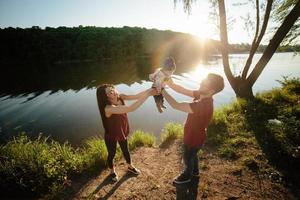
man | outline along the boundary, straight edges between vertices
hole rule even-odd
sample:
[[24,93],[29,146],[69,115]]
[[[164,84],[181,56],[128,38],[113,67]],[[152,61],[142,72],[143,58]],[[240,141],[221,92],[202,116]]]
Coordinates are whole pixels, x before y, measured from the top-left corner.
[[222,77],[216,74],[208,74],[208,76],[201,82],[199,90],[191,90],[183,87],[175,83],[170,79],[167,83],[168,86],[177,92],[194,98],[193,102],[189,103],[183,102],[182,103],[178,102],[164,90],[161,92],[170,105],[174,109],[188,113],[187,119],[185,123],[184,130],[184,152],[183,157],[185,165],[184,171],[174,180],[174,184],[182,184],[190,182],[192,177],[199,177],[199,170],[197,153],[202,146],[205,140],[206,134],[206,130],[212,118],[213,112],[213,100],[212,96],[217,93],[224,89],[224,81]]

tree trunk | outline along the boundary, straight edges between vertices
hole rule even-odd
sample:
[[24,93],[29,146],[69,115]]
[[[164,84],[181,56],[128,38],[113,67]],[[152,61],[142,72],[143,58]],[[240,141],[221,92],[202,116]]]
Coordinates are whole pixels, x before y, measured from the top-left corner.
[[232,87],[236,95],[236,97],[241,98],[243,98],[250,99],[254,97],[252,89],[252,87],[247,80],[246,80],[241,77],[235,77],[233,83]]
[[220,35],[221,47],[221,51],[223,63],[224,71],[227,78],[232,87],[234,83],[234,77],[231,71],[229,63],[228,54],[228,39],[227,32],[226,13],[224,0],[219,0],[218,3],[219,9],[220,27]]
[[219,0],[218,2],[219,8],[220,28],[220,29],[221,51],[222,55],[224,71],[227,78],[237,97],[246,98],[252,98],[253,96],[252,87],[249,87],[248,81],[247,80],[240,77],[234,77],[231,71],[228,56],[228,39],[227,32],[226,13],[225,4],[224,0]]

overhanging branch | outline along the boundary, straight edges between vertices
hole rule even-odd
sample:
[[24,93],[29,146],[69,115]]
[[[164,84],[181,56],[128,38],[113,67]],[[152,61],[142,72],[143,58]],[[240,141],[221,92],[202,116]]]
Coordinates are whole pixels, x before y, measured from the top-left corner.
[[[273,0],[268,0],[265,13],[263,22],[261,30],[259,35],[256,41],[255,42],[255,37],[252,43],[250,51],[249,56],[246,63],[242,74],[242,78],[245,79],[246,79],[246,77],[250,68],[252,61],[254,55],[264,35],[268,24],[270,13],[272,8]],[[258,8],[259,6],[258,1],[256,5]]]
[[282,41],[293,26],[297,19],[299,18],[300,14],[300,0],[298,0],[296,4],[287,16],[281,25],[276,32],[272,39],[271,39],[262,56],[247,79],[248,80],[250,85],[253,86],[253,85],[271,58]]

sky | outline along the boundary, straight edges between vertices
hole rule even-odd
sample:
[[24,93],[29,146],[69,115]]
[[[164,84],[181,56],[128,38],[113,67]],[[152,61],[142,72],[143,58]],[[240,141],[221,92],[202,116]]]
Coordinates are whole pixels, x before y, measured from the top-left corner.
[[[69,27],[86,26],[109,27],[120,27],[127,26],[134,27],[155,28],[161,30],[170,30],[180,32],[190,33],[201,38],[206,38],[219,39],[218,33],[216,27],[209,18],[209,7],[208,0],[198,0],[193,4],[192,11],[190,15],[184,12],[182,3],[178,2],[174,7],[174,0],[0,0],[0,28],[15,27],[28,28],[34,26],[40,26],[40,28],[65,26]],[[251,38],[245,29],[243,23],[240,19],[239,15],[245,15],[247,8],[240,6],[234,6],[228,2],[227,9],[231,11],[227,14],[231,14],[233,18],[237,19],[230,29],[229,34],[229,43],[251,43]]]

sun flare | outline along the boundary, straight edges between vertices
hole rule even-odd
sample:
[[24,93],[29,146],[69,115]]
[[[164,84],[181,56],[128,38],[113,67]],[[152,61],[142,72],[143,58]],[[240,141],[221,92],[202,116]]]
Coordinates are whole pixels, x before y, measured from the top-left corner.
[[204,23],[204,24],[201,25],[201,27],[195,28],[195,29],[192,34],[196,36],[198,38],[199,38],[200,41],[205,41],[210,38],[212,37],[212,35],[209,30],[209,26],[208,25]]
[[206,78],[210,71],[209,69],[202,64],[200,64],[196,66],[195,69],[187,73],[184,73],[183,76],[188,80],[195,83],[200,84],[202,80]]

